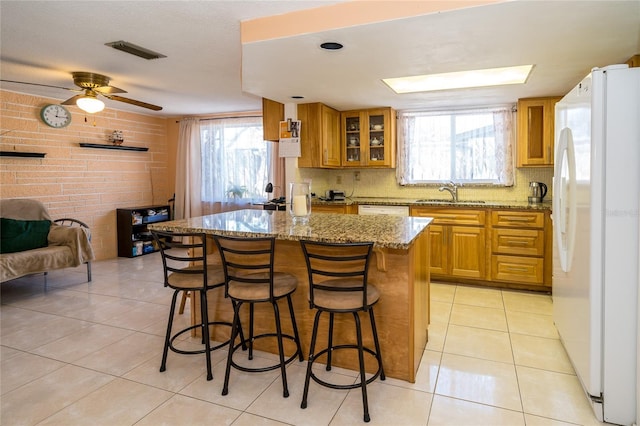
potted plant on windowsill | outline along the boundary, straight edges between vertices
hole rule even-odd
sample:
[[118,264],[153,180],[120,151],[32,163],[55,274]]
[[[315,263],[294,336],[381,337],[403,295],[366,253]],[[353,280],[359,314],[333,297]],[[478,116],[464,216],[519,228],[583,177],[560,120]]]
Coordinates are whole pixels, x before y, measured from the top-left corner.
[[232,198],[234,199],[241,198],[247,190],[245,186],[238,185],[234,185],[232,184],[227,191],[227,195]]

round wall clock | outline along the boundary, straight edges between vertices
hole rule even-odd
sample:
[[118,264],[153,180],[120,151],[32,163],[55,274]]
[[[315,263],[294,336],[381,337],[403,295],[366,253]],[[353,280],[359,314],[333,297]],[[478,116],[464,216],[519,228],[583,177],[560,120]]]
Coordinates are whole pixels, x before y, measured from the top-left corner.
[[65,127],[70,124],[72,118],[70,112],[62,105],[51,104],[44,106],[41,110],[40,115],[43,122],[49,126],[56,128],[61,128]]

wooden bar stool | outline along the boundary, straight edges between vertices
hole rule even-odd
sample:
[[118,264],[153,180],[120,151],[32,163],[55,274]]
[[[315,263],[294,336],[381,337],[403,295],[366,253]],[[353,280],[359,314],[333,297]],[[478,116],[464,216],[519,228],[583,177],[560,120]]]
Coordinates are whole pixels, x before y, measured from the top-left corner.
[[[348,389],[361,388],[364,411],[364,422],[370,421],[366,386],[378,377],[385,381],[384,371],[374,315],[373,306],[378,302],[380,295],[378,290],[375,286],[368,284],[368,269],[372,251],[373,243],[325,243],[300,240],[306,262],[309,280],[309,303],[311,309],[316,309],[301,408],[306,408],[310,379],[323,386],[335,389]],[[332,352],[345,349],[358,349],[360,382],[348,385],[340,385],[327,382],[316,376],[312,369],[313,363],[325,353],[327,358],[326,371],[331,370]],[[355,321],[356,344],[333,344],[333,327],[335,314],[352,314]],[[326,348],[316,352],[315,348],[320,317],[324,312],[329,313],[328,343]],[[359,312],[368,312],[376,351],[363,346],[362,332]],[[379,367],[375,374],[367,380],[365,375],[364,352],[374,355]]]
[[[222,395],[227,395],[231,367],[247,372],[264,372],[280,368],[283,386],[283,397],[289,396],[286,374],[286,365],[298,357],[300,361],[304,361],[291,296],[297,287],[298,281],[296,277],[287,273],[274,271],[275,237],[255,238],[240,238],[215,235],[214,239],[221,255],[226,285],[226,296],[230,297],[234,303],[234,317]],[[235,338],[241,330],[239,310],[243,304],[249,304],[249,334],[247,343],[249,360],[253,359],[253,344],[256,339],[276,337],[278,346],[279,363],[265,367],[248,367],[237,364],[233,359],[234,352],[245,342],[241,335],[241,343],[235,344]],[[269,302],[273,309],[276,328],[275,332],[254,335],[254,304]],[[283,298],[287,300],[294,335],[283,334],[282,329],[278,301]],[[283,339],[295,341],[296,351],[285,359]]]
[[[206,354],[207,380],[213,380],[210,353],[228,344],[229,340],[215,346],[211,347],[209,326],[215,325],[232,326],[230,322],[215,321],[209,322],[208,314],[207,291],[224,287],[224,273],[220,265],[207,265],[207,239],[205,233],[182,233],[158,231],[151,232],[160,249],[163,264],[164,276],[164,286],[174,289],[166,333],[160,372],[165,372],[169,348],[175,353],[184,354]],[[176,307],[177,297],[180,292],[198,292],[200,299],[201,322],[178,331],[172,334],[172,328]],[[198,350],[185,350],[177,348],[174,342],[180,336],[197,328],[201,329],[204,349]]]

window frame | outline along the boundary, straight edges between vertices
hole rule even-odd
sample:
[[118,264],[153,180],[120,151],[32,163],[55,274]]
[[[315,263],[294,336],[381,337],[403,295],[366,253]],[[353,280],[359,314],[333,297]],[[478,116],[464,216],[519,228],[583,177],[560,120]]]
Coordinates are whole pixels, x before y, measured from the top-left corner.
[[[398,137],[398,166],[396,170],[397,183],[401,186],[420,186],[424,187],[439,186],[446,182],[453,182],[463,184],[467,186],[483,186],[498,187],[513,186],[515,179],[515,131],[514,127],[515,119],[515,104],[483,107],[475,107],[451,109],[442,109],[408,110],[398,111],[397,121]],[[470,179],[463,177],[455,176],[456,162],[456,144],[461,142],[460,138],[455,139],[455,121],[459,116],[479,114],[494,114],[494,130],[502,139],[502,144],[496,148],[495,143],[493,148],[498,162],[493,178],[486,178]],[[449,116],[450,137],[448,142],[450,165],[450,176],[439,179],[419,179],[412,176],[412,171],[416,166],[415,159],[423,155],[425,150],[431,149],[428,145],[421,148],[416,147],[415,142],[406,138],[410,132],[408,123],[411,118],[416,119],[434,117],[439,116]],[[493,161],[493,157],[483,157],[483,161],[488,159]],[[496,113],[501,114],[496,121]]]
[[[201,179],[201,198],[204,203],[231,202],[241,202],[264,197],[263,192],[273,173],[271,164],[274,153],[269,141],[265,141],[263,137],[263,126],[262,117],[256,116],[249,116],[245,117],[223,117],[200,121],[200,141],[202,174]],[[259,130],[260,139],[252,140],[250,144],[263,143],[264,155],[262,159],[261,172],[264,176],[264,182],[258,182],[259,176],[253,183],[251,192],[244,192],[240,195],[233,195],[232,188],[240,189],[247,186],[245,180],[238,182],[229,182],[221,183],[211,176],[216,164],[216,156],[221,157],[226,157],[228,153],[218,153],[234,149],[231,145],[237,143],[237,139],[233,140],[226,140],[215,134],[210,137],[205,137],[205,131],[220,132],[225,133],[225,128],[214,128],[215,124],[235,129],[252,127]],[[235,169],[228,165],[223,171],[224,175],[222,179],[228,180],[228,171]],[[207,185],[221,185],[221,188],[207,188]],[[255,151],[256,146],[243,148],[249,151]],[[207,153],[211,149],[217,149],[217,153]],[[221,147],[211,148],[215,144],[225,145]],[[246,163],[242,168],[246,170]],[[223,158],[223,167],[225,162]]]

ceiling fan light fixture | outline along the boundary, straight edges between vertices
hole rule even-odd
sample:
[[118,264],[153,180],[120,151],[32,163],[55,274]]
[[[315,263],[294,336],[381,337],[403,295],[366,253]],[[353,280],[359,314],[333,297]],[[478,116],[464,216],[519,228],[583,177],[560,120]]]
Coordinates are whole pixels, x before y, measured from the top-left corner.
[[105,108],[105,104],[94,96],[89,95],[85,95],[85,96],[77,99],[76,104],[79,108],[88,113],[96,113],[101,111]]
[[487,69],[474,70],[446,73],[382,79],[382,81],[398,94],[431,91],[494,86],[526,83],[534,65],[522,65],[517,66]]
[[124,52],[143,58],[149,60],[162,58],[166,58],[167,56],[143,47],[134,44],[126,41],[121,40],[116,42],[105,43],[105,45]]

